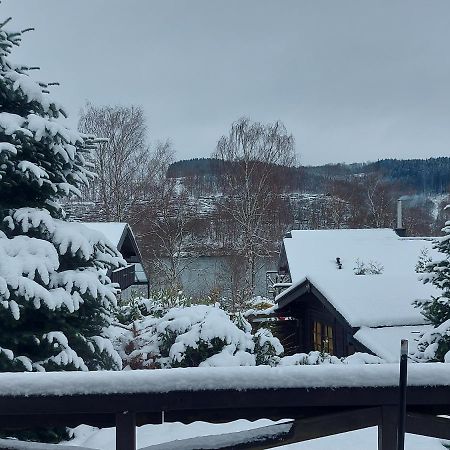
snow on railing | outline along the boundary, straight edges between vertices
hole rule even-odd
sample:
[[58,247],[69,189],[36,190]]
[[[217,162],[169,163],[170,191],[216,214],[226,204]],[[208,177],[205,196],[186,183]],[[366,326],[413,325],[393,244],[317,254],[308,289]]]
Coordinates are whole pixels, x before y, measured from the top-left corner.
[[[274,389],[293,388],[381,387],[398,386],[399,372],[399,364],[365,365],[323,365],[313,366],[303,365],[273,368],[268,366],[246,367],[198,368],[122,371],[27,373],[0,373],[0,396],[31,396],[101,394],[158,393],[177,391]],[[409,365],[408,386],[450,386],[450,364],[440,363],[423,363]]]

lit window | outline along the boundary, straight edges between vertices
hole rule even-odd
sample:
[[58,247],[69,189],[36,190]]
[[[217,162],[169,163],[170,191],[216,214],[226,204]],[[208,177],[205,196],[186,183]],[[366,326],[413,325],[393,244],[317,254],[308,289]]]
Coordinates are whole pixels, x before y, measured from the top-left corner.
[[314,321],[313,326],[313,342],[314,350],[328,353],[332,355],[334,351],[333,332],[333,327],[318,321]]

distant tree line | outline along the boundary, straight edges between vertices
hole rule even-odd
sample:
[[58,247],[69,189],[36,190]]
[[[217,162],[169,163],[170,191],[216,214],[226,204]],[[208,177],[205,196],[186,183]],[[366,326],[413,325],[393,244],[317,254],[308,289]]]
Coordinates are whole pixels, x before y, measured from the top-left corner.
[[440,157],[438,158],[401,160],[393,159],[385,159],[367,165],[366,168],[369,171],[382,173],[386,177],[394,181],[400,181],[418,193],[448,193],[450,184],[450,157]]
[[206,176],[210,175],[215,176],[219,173],[221,167],[223,167],[223,162],[215,158],[195,158],[187,160],[182,160],[174,162],[168,167],[167,176],[170,178],[176,178],[198,176]]
[[[283,181],[286,190],[326,193],[329,180],[349,180],[354,177],[372,173],[380,174],[386,181],[395,182],[400,182],[415,193],[424,194],[440,194],[448,192],[450,184],[450,157],[440,157],[438,158],[401,160],[397,159],[385,159],[374,162],[347,164],[343,163],[337,164],[329,164],[318,166],[310,166],[286,167],[283,173]],[[195,178],[198,186],[203,182],[211,184],[226,167],[223,162],[213,158],[193,158],[195,159],[176,161],[169,166],[167,174],[168,178]]]

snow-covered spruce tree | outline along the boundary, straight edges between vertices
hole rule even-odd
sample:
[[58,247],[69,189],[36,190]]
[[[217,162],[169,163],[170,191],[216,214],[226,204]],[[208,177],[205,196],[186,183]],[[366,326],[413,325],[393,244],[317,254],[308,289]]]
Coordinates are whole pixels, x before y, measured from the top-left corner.
[[94,138],[81,134],[64,126],[60,118],[65,115],[61,107],[49,99],[48,84],[34,82],[30,75],[32,68],[15,64],[8,59],[13,49],[20,44],[23,32],[10,32],[6,30],[9,20],[0,25],[0,329],[0,371],[89,370],[120,368],[120,358],[104,334],[104,329],[110,324],[110,307],[115,304],[115,289],[106,275],[108,269],[123,264],[120,254],[102,235],[78,224],[66,222],[59,201],[65,195],[79,195],[79,188],[87,184],[93,176],[90,170],[89,155],[96,142]]
[[[430,321],[434,325],[433,329],[423,335],[420,339],[418,345],[418,350],[415,356],[420,361],[441,361],[450,362],[450,221],[447,221],[442,231],[446,234],[436,240],[435,247],[442,254],[441,258],[433,260],[425,265],[421,279],[426,283],[431,283],[438,288],[440,295],[433,298],[427,301],[417,302],[418,306],[422,307],[423,313]],[[444,209],[449,210],[450,204]]]

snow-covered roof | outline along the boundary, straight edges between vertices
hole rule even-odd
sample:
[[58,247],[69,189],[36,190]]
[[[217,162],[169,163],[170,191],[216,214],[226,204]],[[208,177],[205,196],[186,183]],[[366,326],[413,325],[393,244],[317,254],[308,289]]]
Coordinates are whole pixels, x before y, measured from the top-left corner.
[[[433,285],[425,285],[419,280],[415,268],[423,249],[432,257],[436,254],[430,238],[401,238],[392,229],[341,229],[337,230],[293,230],[290,237],[284,238],[284,246],[293,285],[276,297],[278,302],[307,280],[315,287],[348,322],[352,327],[369,326],[369,327],[424,324],[424,318],[419,309],[413,306],[414,300],[428,299],[437,293]],[[381,272],[377,274],[355,275],[355,269],[358,265],[370,269]],[[340,258],[341,268],[337,264],[336,258]]]
[[409,354],[414,354],[417,350],[418,339],[422,333],[429,331],[434,327],[431,325],[418,325],[416,326],[382,327],[378,328],[361,327],[355,334],[354,337],[368,349],[387,362],[393,363],[400,361],[400,349],[399,344],[402,339],[407,339],[409,344]]
[[148,283],[148,277],[144,268],[142,264],[140,263],[136,263],[135,266],[135,277],[137,282],[142,283]]
[[127,223],[115,222],[84,222],[83,224],[88,227],[104,234],[107,239],[113,244],[117,247],[119,244],[123,234],[127,226]]

